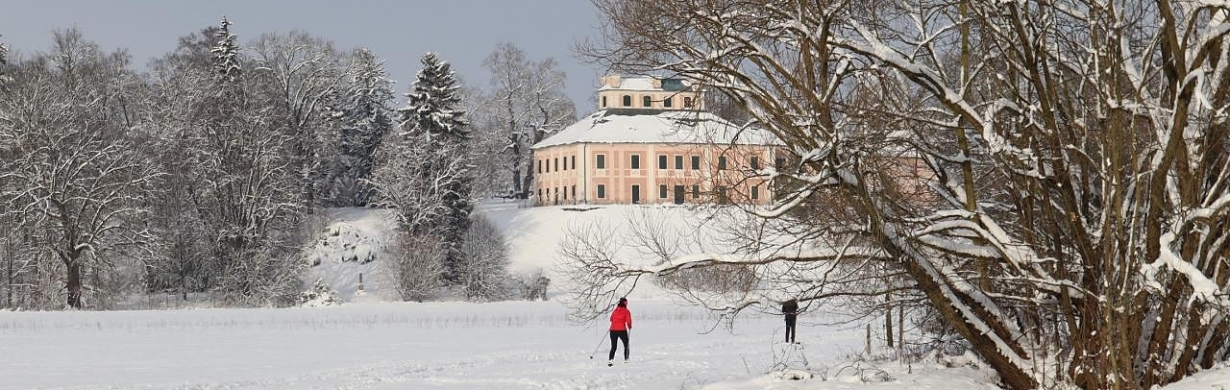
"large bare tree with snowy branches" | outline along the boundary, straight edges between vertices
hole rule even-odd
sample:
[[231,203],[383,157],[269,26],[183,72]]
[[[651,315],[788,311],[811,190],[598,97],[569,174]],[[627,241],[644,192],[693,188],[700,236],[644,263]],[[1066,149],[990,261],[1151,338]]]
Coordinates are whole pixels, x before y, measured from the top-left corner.
[[[649,267],[618,266],[604,272],[610,280],[735,264],[754,267],[768,284],[788,280],[804,300],[833,295],[817,292],[857,274],[821,271],[840,264],[881,269],[881,275],[899,275],[1000,374],[1006,387],[1024,389],[1069,384],[1088,389],[1134,389],[1169,383],[1225,360],[1230,352],[1230,262],[1230,158],[1225,110],[1229,102],[1230,3],[1206,1],[930,1],[685,0],[681,1],[594,0],[605,21],[605,40],[581,47],[590,57],[615,69],[632,72],[670,72],[731,98],[755,124],[775,133],[797,163],[748,173],[772,179],[784,191],[772,208],[749,210],[795,239],[754,241],[731,254],[684,256]],[[750,296],[709,307],[734,312],[764,300]],[[778,271],[802,264],[813,265],[810,272]]]

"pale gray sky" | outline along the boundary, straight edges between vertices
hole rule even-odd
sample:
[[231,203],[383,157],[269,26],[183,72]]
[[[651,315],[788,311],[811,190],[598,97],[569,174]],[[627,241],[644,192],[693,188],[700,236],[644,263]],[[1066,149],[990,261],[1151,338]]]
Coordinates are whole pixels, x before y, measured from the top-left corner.
[[255,0],[173,1],[143,0],[23,0],[0,3],[0,39],[15,50],[27,53],[46,50],[50,45],[52,31],[75,26],[89,39],[109,50],[127,47],[136,65],[143,68],[149,60],[173,50],[179,37],[219,23],[224,14],[234,23],[233,30],[245,44],[265,32],[282,32],[299,29],[333,41],[340,50],[365,45],[385,61],[400,94],[406,92],[419,67],[419,58],[427,51],[439,52],[469,84],[486,87],[489,76],[480,63],[499,43],[509,41],[521,46],[533,60],[554,56],[568,75],[567,91],[582,113],[589,111],[589,99],[603,70],[591,68],[574,58],[570,50],[574,41],[596,35],[597,15],[589,0],[344,0],[259,1]]

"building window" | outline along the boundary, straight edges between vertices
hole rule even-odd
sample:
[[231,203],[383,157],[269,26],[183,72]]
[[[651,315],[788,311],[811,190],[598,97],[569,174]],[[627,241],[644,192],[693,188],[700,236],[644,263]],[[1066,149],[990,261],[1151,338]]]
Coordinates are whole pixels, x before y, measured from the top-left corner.
[[700,185],[693,185],[692,188],[692,198],[695,199],[699,198],[700,193],[699,186]]
[[693,99],[690,97],[684,97],[684,107],[687,108],[692,108],[693,106]]
[[631,155],[631,169],[640,169],[640,160],[639,155]]
[[750,159],[749,164],[751,168],[751,169],[756,170],[760,169],[759,163],[759,159],[757,156],[754,156],[750,157]]
[[558,157],[554,159],[554,171],[558,172],[559,170],[560,172],[560,162]]
[[596,160],[595,165],[596,169],[605,169],[605,155],[599,154],[600,155],[596,155]]
[[605,108],[607,105],[607,96],[602,96],[601,99],[601,107]]
[[759,199],[759,186],[752,186],[751,189],[751,200],[755,200]]
[[675,169],[680,170],[684,169],[683,168],[683,156],[681,155],[676,155],[675,158]]
[[659,155],[658,158],[658,169],[663,170],[667,169],[667,156],[665,155]]
[[563,193],[563,200],[567,201],[566,200],[568,199],[568,192],[566,187],[565,186]]
[[562,170],[568,170],[568,161],[566,156],[563,160],[563,166]]
[[691,169],[694,170],[699,170],[700,168],[700,156],[691,156]]
[[666,199],[668,196],[668,186],[666,185],[660,185],[659,194],[660,199]]
[[605,199],[605,185],[601,184],[597,185],[597,197],[600,199]]
[[718,164],[718,168],[719,170],[723,170],[727,169],[727,158],[724,156],[720,156],[719,159]]
[[671,97],[667,97],[663,99],[663,107],[668,108],[672,107],[672,99]]
[[[572,185],[571,190],[573,198],[575,199],[577,198],[576,189],[576,185]],[[575,170],[575,165],[574,168]]]
[[642,106],[646,108],[651,107],[652,100],[650,96],[644,96],[642,99]]
[[624,107],[631,107],[632,105],[632,96],[630,95],[624,95],[622,99],[624,101],[622,102]]
[[577,166],[576,163],[576,156],[574,155],[575,156],[571,156],[571,163],[572,169],[574,169],[575,170]]
[[538,195],[537,195],[540,202],[542,201],[543,195],[543,191],[541,188],[537,190]]
[[777,168],[781,168],[785,166],[785,159],[780,157],[775,159],[775,165]]
[[543,163],[541,159],[538,160],[537,169],[537,173],[541,174],[542,172],[543,174]]

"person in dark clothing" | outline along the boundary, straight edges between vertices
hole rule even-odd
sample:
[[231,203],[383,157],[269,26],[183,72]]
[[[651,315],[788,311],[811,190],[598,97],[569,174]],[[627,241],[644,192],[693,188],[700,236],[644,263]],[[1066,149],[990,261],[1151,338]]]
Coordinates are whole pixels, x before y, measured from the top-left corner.
[[627,307],[627,298],[620,298],[617,306],[611,316],[611,324],[609,333],[611,341],[611,346],[608,359],[608,366],[613,365],[613,361],[617,348],[617,340],[622,340],[624,351],[624,359],[626,363],[629,358],[630,350],[628,345],[629,341],[629,335],[628,331],[632,328],[632,317]]
[[791,299],[785,302],[784,302],[781,309],[785,319],[786,327],[785,339],[787,343],[794,343],[796,334],[796,317],[798,308],[798,304],[795,299]]

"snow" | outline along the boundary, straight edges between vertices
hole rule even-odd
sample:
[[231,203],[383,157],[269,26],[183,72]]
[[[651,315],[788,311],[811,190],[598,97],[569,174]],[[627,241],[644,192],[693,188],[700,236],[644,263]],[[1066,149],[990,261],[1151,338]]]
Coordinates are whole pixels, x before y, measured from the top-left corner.
[[[310,264],[317,264],[309,270],[308,282],[320,279],[338,294],[338,298],[344,301],[352,301],[365,298],[391,300],[396,299],[396,293],[388,282],[378,276],[382,274],[380,259],[390,239],[389,233],[394,231],[396,223],[390,210],[356,208],[337,208],[328,210],[328,222],[318,239],[306,250],[305,259]],[[360,273],[364,276],[362,293],[358,290]]]
[[775,145],[779,142],[769,132],[758,129],[744,129],[708,112],[689,111],[602,110],[588,116],[535,145],[534,149],[574,143],[624,143],[713,144]]
[[[711,323],[703,312],[664,301],[633,300],[629,305],[637,322],[631,336],[632,362],[605,367],[606,339],[603,329],[567,322],[564,308],[555,302],[451,303],[366,303],[322,308],[153,311],[0,313],[0,389],[586,389],[839,389],[862,388],[838,372],[862,345],[860,329],[819,328],[813,325],[822,318],[805,314],[800,317],[799,347],[778,343],[781,325],[777,317],[749,317],[730,332],[721,329],[706,333]],[[904,367],[896,363],[878,364],[898,381],[920,389],[990,389],[982,378],[988,372],[969,369],[916,369],[920,375],[903,375]],[[797,381],[781,378],[781,370],[770,372],[780,362],[789,362],[790,369],[815,374],[812,380]],[[873,383],[867,388],[887,388],[893,384]],[[596,344],[600,346],[597,357],[590,359]]]
[[603,85],[599,90],[634,90],[639,91],[662,90],[661,88],[654,86],[654,78],[648,77],[620,77],[620,84],[616,86]]
[[[636,326],[631,333],[632,362],[607,367],[604,361],[608,346],[603,324],[572,323],[560,301],[483,303],[449,302],[424,303],[378,302],[383,291],[375,279],[365,280],[367,296],[357,293],[357,272],[376,272],[391,223],[383,209],[336,209],[307,255],[322,262],[311,272],[338,291],[344,305],[282,309],[219,309],[88,312],[0,312],[0,390],[32,389],[119,390],[170,389],[613,389],[799,390],[862,389],[966,390],[995,388],[996,376],[971,357],[927,358],[908,365],[894,361],[860,361],[864,341],[862,325],[831,326],[835,319],[814,311],[799,315],[799,346],[781,343],[781,317],[751,312],[742,314],[731,329],[717,328],[708,312],[656,293],[639,291],[629,299]],[[559,207],[520,208],[516,202],[485,202],[478,209],[509,237],[513,272],[541,269],[556,277],[554,249],[569,225],[605,220],[620,228],[629,214],[651,212],[677,224],[693,223],[713,212],[705,208],[642,206],[613,206],[578,209]],[[1230,369],[1224,366],[1165,388],[1179,390],[1230,388]],[[341,259],[366,257],[373,253],[374,261],[365,264]]]

